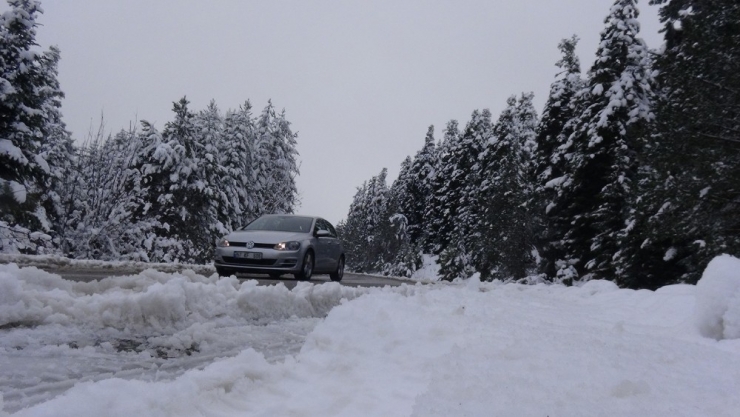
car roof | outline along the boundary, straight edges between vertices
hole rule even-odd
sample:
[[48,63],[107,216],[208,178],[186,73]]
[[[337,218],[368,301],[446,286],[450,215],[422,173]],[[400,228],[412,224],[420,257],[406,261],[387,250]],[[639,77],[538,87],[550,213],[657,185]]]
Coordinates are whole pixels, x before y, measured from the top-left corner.
[[269,216],[273,217],[273,216],[294,217],[302,217],[318,219],[323,219],[323,217],[319,216],[312,215],[296,214],[279,214],[272,213],[274,214],[265,214],[259,217]]

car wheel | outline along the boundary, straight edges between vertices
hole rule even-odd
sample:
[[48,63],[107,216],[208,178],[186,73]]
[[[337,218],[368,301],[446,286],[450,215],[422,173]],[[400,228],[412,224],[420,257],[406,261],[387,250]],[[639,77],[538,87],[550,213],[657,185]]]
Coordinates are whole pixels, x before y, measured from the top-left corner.
[[301,272],[295,274],[295,278],[299,280],[310,280],[313,272],[314,264],[314,253],[310,250],[305,254],[304,258]]
[[341,281],[343,277],[344,274],[345,260],[343,255],[339,260],[337,265],[337,269],[333,272],[330,275],[330,279],[337,282]]
[[222,277],[226,277],[232,275],[232,274],[229,270],[222,268],[216,267],[216,271],[219,276]]

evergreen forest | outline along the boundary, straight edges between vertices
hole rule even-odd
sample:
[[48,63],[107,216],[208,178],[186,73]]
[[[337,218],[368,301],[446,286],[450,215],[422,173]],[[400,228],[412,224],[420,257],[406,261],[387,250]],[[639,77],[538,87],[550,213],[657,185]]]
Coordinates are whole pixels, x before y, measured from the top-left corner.
[[60,51],[54,47],[39,53],[35,41],[41,7],[38,0],[8,0],[9,10],[0,16],[0,253],[53,254],[85,259],[204,263],[210,262],[216,239],[265,213],[291,213],[299,200],[295,182],[298,172],[296,138],[284,111],[278,113],[270,101],[261,111],[254,112],[248,100],[236,110],[220,111],[215,102],[198,111],[191,109],[185,97],[173,103],[173,118],[160,130],[146,120],[114,135],[105,135],[103,120],[98,133],[91,133],[81,146],[76,146],[62,119],[61,108],[62,91],[57,78]]
[[735,0],[650,0],[650,4],[659,5],[664,45],[658,50],[649,50],[640,36],[637,0],[616,0],[606,16],[596,56],[585,74],[575,53],[577,36],[560,41],[561,59],[554,64],[560,69],[540,114],[534,109],[531,92],[510,96],[502,113],[496,117],[488,110],[475,110],[464,126],[451,119],[437,138],[431,125],[419,152],[403,161],[398,178],[388,185],[386,168],[358,187],[347,216],[339,226],[348,254],[348,267],[356,271],[411,276],[422,264],[423,254],[434,256],[444,279],[466,278],[477,274],[484,280],[573,283],[593,279],[611,280],[623,287],[655,289],[671,283],[695,283],[712,257],[725,253],[740,257],[740,4]]

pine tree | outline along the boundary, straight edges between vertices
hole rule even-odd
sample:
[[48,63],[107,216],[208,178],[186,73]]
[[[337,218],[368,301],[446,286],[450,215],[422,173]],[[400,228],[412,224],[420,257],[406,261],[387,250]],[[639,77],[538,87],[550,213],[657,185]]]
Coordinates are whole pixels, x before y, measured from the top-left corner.
[[383,265],[382,272],[387,275],[400,276],[409,276],[421,266],[421,260],[419,247],[411,239],[409,218],[403,207],[404,203],[411,207],[409,198],[412,194],[411,190],[415,188],[417,180],[413,175],[412,170],[413,160],[408,156],[403,162],[397,179],[393,183],[388,192],[386,212],[382,226],[379,231],[380,239],[386,243],[383,252]]
[[45,117],[44,125],[47,135],[39,150],[39,156],[49,165],[49,170],[42,187],[40,200],[45,215],[40,219],[47,224],[44,228],[53,232],[56,247],[60,246],[69,227],[69,222],[75,222],[71,216],[72,208],[77,203],[70,199],[78,185],[71,180],[78,175],[74,165],[77,155],[71,136],[62,120],[61,107],[61,98],[63,97],[57,77],[60,52],[58,48],[53,46],[41,56],[40,67],[44,76],[46,88],[42,89],[42,95],[45,96],[43,110]]
[[549,96],[544,109],[542,117],[537,129],[537,150],[535,156],[535,192],[530,203],[533,213],[532,219],[538,251],[543,260],[542,271],[552,279],[557,271],[555,262],[563,257],[562,248],[557,245],[559,240],[555,233],[569,223],[571,219],[560,217],[554,203],[557,193],[558,186],[564,179],[566,162],[569,154],[565,145],[572,131],[572,124],[568,123],[575,118],[578,110],[575,105],[574,98],[582,86],[580,63],[574,52],[579,38],[574,36],[560,41],[559,48],[563,57],[556,64],[561,70],[556,81],[551,86]]
[[695,283],[711,258],[721,253],[740,254],[740,182],[740,90],[740,3],[728,0],[652,0],[651,4],[663,4],[660,13],[665,39],[664,51],[656,59],[660,89],[657,101],[654,139],[645,152],[646,164],[653,169],[646,171],[640,192],[641,203],[636,226],[643,236],[631,242],[632,254],[625,267],[627,271],[622,284],[627,286],[654,288],[677,281]]
[[427,248],[427,219],[425,215],[427,209],[430,205],[433,193],[431,180],[436,162],[436,150],[434,134],[434,126],[429,126],[423,147],[416,154],[411,163],[408,173],[409,177],[405,193],[399,196],[399,211],[405,215],[407,222],[407,231],[410,242]]
[[297,158],[299,154],[296,148],[297,140],[297,133],[293,132],[290,126],[291,124],[287,119],[285,110],[283,109],[276,119],[275,140],[278,152],[275,161],[274,175],[277,179],[275,193],[282,197],[275,209],[275,212],[293,213],[295,207],[299,202],[299,197],[295,179],[300,174]]
[[493,129],[493,136],[489,146],[482,159],[485,176],[477,195],[481,211],[476,229],[482,231],[482,237],[475,240],[486,243],[477,247],[477,269],[482,273],[482,279],[499,278],[504,279],[525,277],[532,266],[533,233],[531,227],[531,209],[528,204],[532,197],[534,187],[533,178],[534,165],[532,161],[536,146],[535,138],[536,134],[537,116],[532,103],[533,94],[523,94],[518,101],[514,95],[507,100],[507,107],[500,116]]
[[435,254],[441,253],[451,242],[461,194],[465,185],[466,170],[473,164],[467,165],[470,159],[465,156],[466,150],[460,142],[460,134],[457,120],[451,120],[447,125],[435,168],[433,177],[431,178],[432,194],[430,203],[426,210],[425,215],[429,220],[429,244]]
[[131,164],[134,174],[129,177],[127,187],[132,196],[132,223],[152,224],[156,237],[156,241],[147,245],[149,260],[156,262],[171,262],[185,259],[184,254],[187,248],[183,246],[183,230],[177,230],[184,222],[178,215],[182,212],[187,216],[187,208],[177,205],[183,203],[179,199],[183,192],[181,186],[173,187],[173,182],[179,184],[180,159],[182,154],[176,142],[168,142],[158,130],[149,122],[141,121],[141,129],[136,138],[141,144]]
[[252,118],[250,101],[246,101],[238,110],[228,112],[224,121],[224,134],[220,143],[219,162],[226,174],[221,180],[221,186],[225,198],[228,203],[221,211],[220,216],[222,223],[228,224],[232,231],[247,224],[258,216],[258,209],[257,194],[260,190],[255,186],[255,174],[253,168],[256,142],[254,122]]
[[[8,0],[10,10],[0,16],[0,198],[0,222],[6,225],[16,225],[15,230],[42,230],[50,233],[53,226],[47,218],[42,200],[44,192],[51,184],[52,168],[43,156],[52,156],[49,152],[56,145],[47,143],[50,139],[65,136],[64,127],[60,119],[60,100],[63,96],[56,78],[56,68],[59,57],[59,49],[53,48],[43,54],[35,50],[36,44],[35,40],[38,14],[43,12],[37,0]],[[33,251],[36,245],[27,237],[13,236],[26,242],[25,247]]]
[[[193,121],[195,129],[195,137],[196,146],[193,158],[195,159],[198,172],[194,191],[201,193],[204,200],[200,210],[200,217],[203,221],[203,241],[210,239],[214,242],[232,229],[227,226],[230,222],[223,218],[222,213],[228,210],[229,201],[223,188],[222,179],[226,177],[226,172],[220,161],[219,155],[222,145],[224,130],[224,122],[216,103],[212,100],[206,109],[197,113]],[[211,254],[207,253],[205,257],[210,258]]]
[[366,206],[367,182],[358,187],[348,212],[347,218],[342,227],[342,239],[346,255],[346,265],[348,269],[357,272],[365,272],[365,251],[367,244],[370,231],[366,224]]
[[565,255],[560,265],[561,274],[574,269],[581,275],[613,279],[620,254],[620,242],[630,230],[630,224],[634,211],[634,181],[637,169],[637,156],[642,148],[651,114],[651,92],[653,83],[647,47],[639,37],[638,11],[635,0],[617,0],[606,19],[596,60],[589,72],[586,86],[578,95],[576,104],[581,111],[576,120],[569,141],[562,147],[570,155],[554,206],[559,216],[570,218],[571,222],[555,234],[561,237]]
[[446,279],[451,280],[458,277],[467,278],[473,270],[472,246],[478,242],[478,231],[476,227],[480,210],[475,203],[480,182],[482,169],[479,159],[485,147],[490,140],[491,116],[489,110],[472,112],[471,120],[461,135],[457,129],[457,122],[453,120],[448,125],[432,182],[432,196],[431,203],[427,209],[427,215],[430,219],[430,243],[435,244],[434,253],[440,255],[439,261],[441,268],[440,272]]
[[256,124],[256,150],[254,162],[255,166],[255,180],[259,189],[259,213],[292,213],[294,207],[297,202],[297,189],[295,185],[295,178],[299,173],[297,163],[296,136],[292,131],[283,111],[280,116],[276,116],[271,100],[261,114]]
[[387,216],[388,212],[388,197],[389,189],[387,185],[387,169],[383,168],[379,174],[370,179],[365,197],[365,224],[369,231],[366,253],[365,269],[369,271],[376,271],[380,270],[385,262],[383,258],[385,251],[386,244],[383,240],[384,231],[389,229]]
[[[488,108],[481,111],[474,111],[462,135],[462,143],[467,152],[468,166],[463,189],[458,199],[459,207],[455,221],[455,227],[452,233],[453,248],[460,251],[458,259],[470,260],[471,265],[462,265],[450,268],[453,270],[466,271],[472,268],[478,269],[481,254],[487,246],[483,242],[488,240],[487,231],[481,228],[486,203],[481,198],[481,192],[486,186],[487,174],[486,155],[494,141],[494,126],[492,122],[492,116]],[[470,275],[462,275],[461,278],[466,278]],[[448,270],[449,265],[442,264]],[[446,278],[455,278],[451,275]]]

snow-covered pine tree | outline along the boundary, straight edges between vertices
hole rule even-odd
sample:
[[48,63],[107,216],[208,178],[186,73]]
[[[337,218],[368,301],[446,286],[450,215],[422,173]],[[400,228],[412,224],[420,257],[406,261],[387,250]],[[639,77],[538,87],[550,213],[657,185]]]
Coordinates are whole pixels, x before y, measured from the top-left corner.
[[247,100],[239,109],[227,112],[224,122],[224,134],[220,143],[219,162],[225,171],[225,175],[221,180],[221,188],[229,204],[220,211],[221,221],[233,230],[244,226],[258,216],[257,212],[258,204],[256,200],[259,191],[256,187],[253,169],[253,162],[255,151],[255,128],[251,113],[251,103]]
[[532,253],[534,238],[531,226],[531,209],[528,205],[534,189],[533,174],[534,168],[533,157],[536,147],[536,138],[537,115],[532,102],[533,94],[523,94],[518,101],[514,95],[507,100],[507,106],[494,126],[489,146],[481,159],[484,174],[477,196],[481,208],[477,228],[482,236],[476,240],[486,243],[479,246],[476,252],[477,267],[484,279],[498,278],[505,279],[517,279],[525,277],[533,265],[532,260]]
[[188,262],[206,260],[202,252],[204,247],[213,245],[207,237],[208,213],[202,213],[206,204],[205,182],[201,175],[200,166],[201,143],[196,139],[197,131],[194,121],[195,114],[188,109],[189,101],[184,97],[173,104],[174,120],[166,123],[162,135],[163,140],[174,153],[174,162],[171,173],[162,185],[167,191],[165,195],[158,198],[159,206],[158,214],[161,222],[165,223],[170,227],[162,236],[178,240],[184,250],[178,254],[178,260]]
[[0,227],[4,229],[2,235],[9,234],[5,242],[16,241],[15,249],[9,248],[4,249],[36,252],[38,245],[44,242],[31,237],[31,231],[51,232],[51,226],[40,199],[50,182],[51,168],[42,154],[55,146],[45,146],[52,134],[60,134],[64,131],[59,119],[60,100],[63,95],[56,78],[56,67],[59,57],[58,49],[54,48],[45,53],[40,53],[35,49],[37,45],[35,41],[38,14],[42,12],[39,1],[34,0],[8,0],[10,10],[0,15],[0,198]]
[[256,123],[256,149],[254,162],[255,170],[255,179],[258,187],[259,203],[258,213],[262,214],[269,213],[292,213],[297,201],[297,189],[295,185],[295,178],[299,172],[297,164],[296,135],[290,130],[290,123],[286,120],[284,110],[278,118],[270,100]]
[[40,200],[48,222],[44,228],[52,231],[55,248],[60,248],[71,222],[75,222],[72,217],[73,207],[78,204],[73,198],[74,190],[79,186],[73,181],[79,173],[76,169],[75,162],[77,158],[77,151],[62,119],[61,108],[61,98],[63,97],[57,77],[60,52],[58,48],[53,46],[42,55],[39,64],[45,79],[46,88],[40,93],[45,96],[43,110],[47,135],[40,148],[39,156],[46,161],[49,167],[48,175],[41,191]]
[[365,223],[366,219],[365,196],[367,192],[367,182],[365,182],[357,189],[342,228],[342,239],[346,255],[346,265],[349,270],[360,272],[368,272],[363,269],[364,263],[364,250],[366,246],[368,233],[370,232]]
[[434,125],[428,127],[428,129],[422,149],[418,151],[413,159],[409,172],[409,179],[405,194],[399,196],[400,212],[406,216],[407,222],[407,232],[411,243],[431,250],[427,245],[427,227],[428,223],[425,213],[431,202],[432,192],[431,180],[436,162],[436,150],[434,134]]
[[184,261],[201,263],[211,259],[214,244],[217,238],[227,232],[218,218],[219,204],[219,193],[214,187],[220,177],[219,172],[220,167],[216,159],[217,143],[222,132],[222,119],[214,102],[202,113],[199,119],[188,108],[189,101],[184,97],[173,105],[175,119],[167,123],[162,135],[168,146],[175,153],[177,162],[173,167],[171,175],[165,183],[169,193],[167,204],[162,200],[159,209],[160,221],[169,225],[170,229],[164,236],[178,240],[184,249],[178,258]]
[[563,257],[562,248],[558,246],[559,239],[555,234],[555,230],[562,230],[564,225],[570,222],[570,219],[561,217],[553,200],[557,194],[558,185],[563,179],[566,161],[569,156],[566,143],[572,131],[572,124],[567,123],[578,113],[573,99],[582,86],[580,63],[575,53],[578,38],[574,36],[568,39],[563,39],[558,46],[563,56],[556,64],[561,70],[551,88],[537,131],[537,149],[535,155],[535,191],[530,204],[533,216],[532,220],[535,231],[535,244],[542,259],[541,269],[550,279],[554,279],[557,270],[555,262]]
[[740,110],[740,3],[733,0],[652,0],[651,4],[661,4],[660,15],[664,28],[665,44],[655,63],[660,87],[656,107],[655,135],[645,155],[646,162],[652,169],[646,173],[640,192],[641,202],[637,226],[644,232],[642,238],[631,242],[633,249],[621,284],[630,287],[655,288],[674,282],[696,283],[709,260],[720,253],[740,254]]
[[414,188],[416,180],[411,171],[413,163],[412,158],[408,156],[403,162],[397,179],[393,183],[388,192],[388,200],[384,222],[380,232],[380,239],[386,244],[383,253],[384,261],[382,271],[385,275],[404,276],[409,276],[421,266],[421,259],[418,246],[411,241],[410,226],[407,213],[403,207],[404,203],[413,209],[409,198],[412,194],[411,190]]
[[383,168],[381,172],[359,187],[354,197],[342,229],[342,235],[347,256],[347,265],[349,269],[359,272],[377,272],[382,271],[386,263],[390,262],[396,254],[390,252],[389,248],[393,243],[393,239],[388,238],[393,232],[389,213],[392,209],[389,205],[389,189],[386,183],[387,169]]
[[[453,243],[452,247],[462,250],[462,256],[456,259],[471,260],[472,265],[451,265],[443,262],[441,271],[449,280],[458,277],[467,278],[470,274],[460,272],[473,268],[479,271],[478,267],[481,254],[488,248],[487,241],[489,237],[481,227],[486,204],[481,198],[481,193],[486,186],[487,176],[485,160],[486,153],[494,142],[494,127],[491,113],[487,108],[482,111],[474,111],[462,134],[461,142],[468,153],[468,160],[463,190],[459,196],[459,205],[452,237]],[[459,271],[448,274],[447,271]]]
[[561,273],[572,271],[573,267],[583,276],[614,279],[620,252],[620,242],[630,229],[633,216],[634,181],[637,169],[637,155],[644,143],[648,125],[652,118],[651,99],[653,81],[647,47],[639,35],[637,0],[616,0],[606,20],[596,60],[590,70],[585,87],[577,96],[577,105],[581,112],[575,121],[574,130],[563,149],[570,155],[554,204],[561,215],[570,218],[571,222],[562,230],[555,231],[555,236],[560,236],[565,255],[560,265]]
[[285,108],[284,108],[275,120],[276,126],[274,131],[278,152],[277,157],[274,162],[275,166],[273,172],[277,179],[275,192],[279,195],[283,197],[278,205],[274,210],[275,212],[292,213],[297,205],[300,203],[298,190],[295,181],[300,172],[297,159],[299,154],[296,148],[297,140],[296,142],[297,134],[293,132],[290,126],[292,124],[287,120]]
[[463,172],[457,166],[463,164],[459,161],[462,157],[461,153],[464,151],[459,143],[460,139],[460,134],[457,120],[451,120],[447,124],[437,157],[434,173],[430,180],[432,194],[424,215],[428,220],[428,243],[434,254],[439,254],[450,244],[454,225],[454,220],[457,214],[459,197],[465,184]]
[[[180,160],[182,153],[172,147],[175,142],[170,143],[164,139],[162,134],[148,121],[141,121],[141,131],[136,135],[141,145],[138,153],[134,156],[131,167],[135,174],[130,176],[127,188],[132,194],[132,221],[136,224],[151,224],[156,237],[147,243],[149,261],[158,262],[171,262],[179,260],[185,260],[183,254],[187,248],[183,244],[182,230],[177,230],[183,223],[179,216],[180,212],[178,208],[173,187],[173,179],[179,183]],[[180,194],[180,186],[176,188]]]
[[491,123],[491,116],[488,110],[481,112],[477,110],[472,113],[471,120],[461,135],[457,130],[457,122],[453,120],[448,125],[433,183],[434,193],[427,212],[432,219],[430,235],[437,247],[435,253],[440,254],[439,262],[441,267],[440,273],[447,281],[459,277],[467,278],[473,270],[471,246],[476,238],[470,235],[476,233],[476,227],[479,211],[476,202],[481,176],[480,156],[490,139]]
[[368,183],[367,192],[365,196],[365,224],[369,232],[366,252],[365,269],[369,271],[379,271],[383,266],[384,262],[383,257],[385,250],[386,244],[383,240],[384,231],[390,230],[388,215],[388,197],[389,189],[387,185],[387,169],[383,168],[380,173],[372,178]]
[[[193,156],[196,161],[197,170],[197,179],[195,183],[194,191],[203,194],[203,203],[201,207],[200,217],[203,221],[203,243],[207,244],[209,238],[214,245],[216,240],[232,229],[227,226],[230,222],[224,221],[222,213],[228,209],[229,201],[223,188],[223,180],[226,175],[225,169],[220,163],[220,153],[224,132],[224,120],[214,100],[212,100],[205,110],[198,112],[193,119],[195,130],[194,138],[196,143]],[[212,255],[209,250],[204,256],[204,260],[210,259]]]

